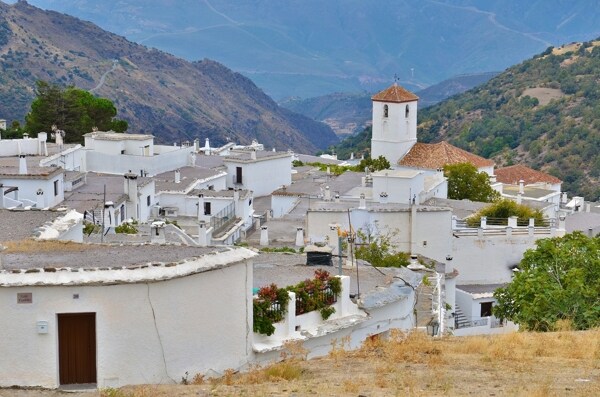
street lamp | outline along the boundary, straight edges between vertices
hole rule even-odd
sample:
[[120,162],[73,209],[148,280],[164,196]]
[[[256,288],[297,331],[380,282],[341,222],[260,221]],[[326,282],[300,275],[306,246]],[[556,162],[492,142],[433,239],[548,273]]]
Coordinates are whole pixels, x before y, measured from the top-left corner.
[[437,335],[438,333],[439,327],[439,323],[436,319],[432,319],[427,323],[427,327],[426,325],[428,335],[432,336],[432,337]]

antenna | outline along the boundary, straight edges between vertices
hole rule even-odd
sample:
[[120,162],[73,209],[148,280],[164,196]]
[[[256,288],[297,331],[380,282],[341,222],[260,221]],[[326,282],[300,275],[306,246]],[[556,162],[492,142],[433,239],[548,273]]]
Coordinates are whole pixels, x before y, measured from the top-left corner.
[[394,84],[396,84],[399,80],[399,78],[396,72],[394,75]]

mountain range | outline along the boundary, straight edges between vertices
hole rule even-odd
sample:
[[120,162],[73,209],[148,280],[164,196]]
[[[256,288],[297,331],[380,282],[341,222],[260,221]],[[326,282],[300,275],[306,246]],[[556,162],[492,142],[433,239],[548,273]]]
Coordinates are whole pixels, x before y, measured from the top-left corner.
[[154,134],[159,142],[168,142],[210,138],[215,145],[231,141],[247,144],[256,139],[267,146],[283,150],[291,149],[310,153],[337,142],[337,137],[328,126],[280,107],[248,78],[231,70],[219,63],[208,59],[192,62],[181,59],[162,51],[131,42],[123,37],[103,30],[95,25],[61,13],[39,9],[22,0],[12,5],[0,2],[0,118],[22,121],[35,95],[35,81],[41,80],[82,88],[113,101],[118,111],[118,117],[129,122],[129,132]]
[[600,10],[597,0],[504,0],[500,1],[478,0],[209,0],[29,0],[30,4],[67,13],[95,23],[105,29],[142,44],[162,50],[191,61],[207,58],[214,59],[250,78],[269,95],[278,101],[288,97],[308,98],[338,92],[375,92],[391,84],[396,74],[401,84],[414,92],[441,81],[460,74],[503,70],[553,45],[584,40],[600,35]]
[[[509,68],[486,83],[418,112],[418,141],[433,142],[445,140],[464,149],[495,161],[498,167],[521,163],[549,173],[561,179],[564,191],[595,201],[600,197],[600,88],[598,77],[600,73],[600,39],[548,49],[532,58]],[[340,155],[352,152],[359,153],[369,148],[370,134],[368,129],[344,141],[339,145],[337,151]]]
[[[305,99],[297,98],[291,98],[280,102],[280,105],[291,110],[327,124],[332,128],[337,135],[341,137],[351,134],[360,132],[371,123],[372,104],[371,97],[374,93],[337,93]],[[416,92],[419,99],[419,108],[425,108],[435,104],[449,97],[466,91],[487,81],[499,73],[496,72],[461,75],[438,83]]]

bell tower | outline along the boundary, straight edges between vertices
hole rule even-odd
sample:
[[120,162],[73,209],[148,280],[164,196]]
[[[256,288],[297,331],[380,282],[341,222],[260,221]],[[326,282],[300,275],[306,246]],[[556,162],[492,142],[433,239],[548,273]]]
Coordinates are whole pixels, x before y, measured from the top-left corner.
[[418,97],[395,83],[390,87],[378,93],[372,97],[372,128],[371,157],[376,158],[382,155],[393,165],[397,165],[398,161],[408,152],[417,141],[417,111]]

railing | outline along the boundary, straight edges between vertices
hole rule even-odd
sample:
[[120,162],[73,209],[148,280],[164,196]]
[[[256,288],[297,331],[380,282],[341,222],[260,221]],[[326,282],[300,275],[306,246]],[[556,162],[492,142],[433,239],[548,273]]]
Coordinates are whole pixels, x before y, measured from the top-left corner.
[[308,305],[309,301],[316,296],[318,302],[322,302],[328,305],[333,304],[337,302],[337,295],[333,291],[329,285],[323,289],[318,291],[307,292],[309,299],[305,299],[301,294],[297,294],[296,299],[296,315],[299,315],[310,312],[316,309]]
[[210,221],[210,225],[213,229],[213,236],[217,234],[228,227],[232,223],[235,221],[235,203],[232,202],[216,214],[211,217]]
[[492,317],[483,317],[480,318],[469,320],[462,319],[455,322],[455,328],[460,329],[465,328],[486,326],[489,324],[490,328],[497,328],[504,327],[505,325],[503,320]]

